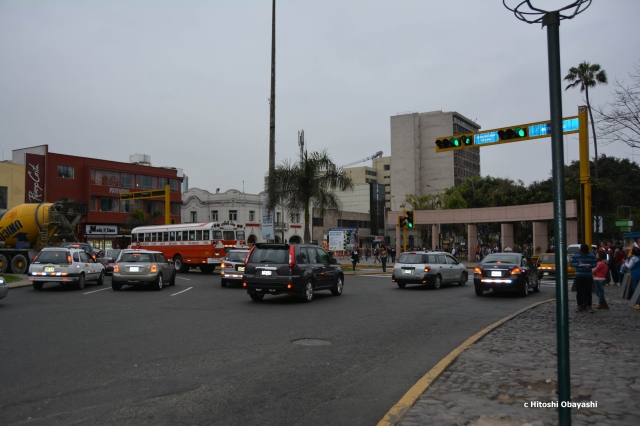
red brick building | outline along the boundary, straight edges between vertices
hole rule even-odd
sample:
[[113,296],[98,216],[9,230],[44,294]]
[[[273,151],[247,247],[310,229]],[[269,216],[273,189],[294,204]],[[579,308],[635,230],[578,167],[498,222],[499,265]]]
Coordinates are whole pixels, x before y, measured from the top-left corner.
[[[46,145],[12,151],[13,163],[25,164],[25,202],[49,202],[62,201],[86,203],[86,215],[82,216],[78,232],[79,239],[90,243],[97,248],[106,248],[122,246],[130,242],[130,230],[123,226],[125,219],[131,215],[134,209],[139,209],[147,213],[155,211],[164,213],[164,198],[139,200],[120,200],[120,194],[134,191],[162,189],[168,184],[170,188],[170,208],[171,218],[178,224],[181,220],[182,192],[182,171],[175,168],[150,166],[148,156],[131,156],[139,162],[127,163],[68,155],[49,152]],[[160,220],[164,221],[164,215]]]

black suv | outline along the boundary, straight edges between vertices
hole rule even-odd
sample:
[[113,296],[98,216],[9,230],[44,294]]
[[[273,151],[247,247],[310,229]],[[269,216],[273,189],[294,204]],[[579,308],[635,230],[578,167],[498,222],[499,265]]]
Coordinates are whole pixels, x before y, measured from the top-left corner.
[[243,276],[243,286],[254,301],[261,301],[265,294],[275,295],[286,294],[297,296],[301,301],[310,302],[313,298],[313,292],[320,290],[330,290],[334,296],[341,296],[343,289],[344,275],[340,264],[321,248],[315,245],[305,244],[296,244],[260,243],[253,246],[245,261],[245,270]]

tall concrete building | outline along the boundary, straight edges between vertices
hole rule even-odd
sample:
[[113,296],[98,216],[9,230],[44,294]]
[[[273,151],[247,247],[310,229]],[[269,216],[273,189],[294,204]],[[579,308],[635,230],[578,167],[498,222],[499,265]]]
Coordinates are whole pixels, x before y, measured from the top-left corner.
[[390,169],[391,165],[391,159],[390,155],[385,157],[380,157],[372,159],[372,166],[349,167],[344,169],[345,172],[349,174],[352,180],[355,185],[364,184],[377,184],[384,185],[385,189],[385,208],[390,210],[391,190],[391,173]]
[[435,149],[435,139],[440,137],[479,131],[480,125],[456,112],[433,111],[425,113],[411,113],[392,116],[390,120],[391,146],[391,210],[400,210],[400,204],[404,201],[407,194],[422,195],[440,193],[452,186],[459,185],[470,177],[480,176],[480,149],[467,149],[438,153]]

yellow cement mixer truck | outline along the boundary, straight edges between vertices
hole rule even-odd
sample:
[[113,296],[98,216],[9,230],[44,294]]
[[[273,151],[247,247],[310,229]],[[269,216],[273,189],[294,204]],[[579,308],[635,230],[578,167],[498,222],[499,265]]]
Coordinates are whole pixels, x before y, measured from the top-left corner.
[[85,203],[67,203],[57,202],[55,203],[32,203],[22,204],[8,210],[0,211],[0,273],[11,272],[18,274],[23,274],[27,272],[31,261],[42,247],[59,245],[63,242],[77,242],[77,236],[75,231],[81,216],[87,208]]

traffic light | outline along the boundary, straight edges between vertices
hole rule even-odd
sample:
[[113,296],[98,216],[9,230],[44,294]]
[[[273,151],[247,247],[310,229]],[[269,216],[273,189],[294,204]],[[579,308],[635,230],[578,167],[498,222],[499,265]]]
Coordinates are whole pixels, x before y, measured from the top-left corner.
[[450,149],[473,146],[473,134],[469,135],[458,135],[440,139],[435,141],[439,151]]
[[414,224],[414,211],[406,211],[406,226],[409,228],[413,228]]
[[406,216],[398,216],[398,226],[401,230],[402,229],[406,226],[406,222],[407,218]]
[[526,128],[522,127],[513,127],[515,128],[503,129],[498,131],[498,135],[501,140],[507,140],[527,137],[527,132]]

